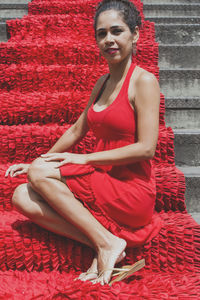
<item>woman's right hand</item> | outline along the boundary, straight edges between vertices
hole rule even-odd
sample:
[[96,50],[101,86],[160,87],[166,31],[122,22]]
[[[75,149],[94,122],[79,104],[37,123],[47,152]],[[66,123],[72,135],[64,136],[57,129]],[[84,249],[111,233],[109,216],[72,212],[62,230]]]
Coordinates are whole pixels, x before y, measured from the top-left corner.
[[7,170],[5,174],[5,176],[6,178],[9,174],[10,176],[11,177],[16,177],[17,175],[26,174],[28,171],[30,164],[26,164],[20,163],[22,164],[17,164],[10,166]]

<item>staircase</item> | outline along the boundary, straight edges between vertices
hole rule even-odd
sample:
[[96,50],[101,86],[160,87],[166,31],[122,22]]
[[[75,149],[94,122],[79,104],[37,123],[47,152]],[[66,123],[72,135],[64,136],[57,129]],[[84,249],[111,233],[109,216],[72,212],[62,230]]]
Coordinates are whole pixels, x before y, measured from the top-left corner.
[[[98,55],[94,39],[92,42],[90,28],[87,17],[91,21],[92,9],[98,0],[56,0],[52,6],[52,0],[37,0],[29,4],[29,16],[19,20],[10,21],[9,28],[12,37],[6,45],[2,43],[0,50],[1,59],[0,82],[2,111],[1,118],[2,137],[0,141],[1,172],[0,197],[0,299],[7,299],[90,299],[136,299],[199,299],[200,291],[199,275],[200,265],[200,227],[186,211],[184,195],[184,176],[174,165],[173,133],[170,127],[166,129],[164,119],[164,96],[161,96],[159,141],[154,158],[158,196],[156,200],[156,209],[163,221],[163,226],[159,234],[151,242],[140,247],[127,249],[125,264],[131,264],[145,256],[146,267],[127,281],[121,282],[110,288],[81,283],[73,280],[78,271],[87,270],[92,257],[91,249],[41,228],[13,209],[10,199],[15,187],[25,181],[25,176],[5,179],[2,175],[10,164],[32,160],[48,150],[78,116],[97,77],[106,71],[102,63],[96,68]],[[192,68],[180,68],[163,65],[160,69],[160,80],[162,91],[165,96],[169,111],[169,102],[176,103],[175,110],[181,115],[183,101],[193,103],[195,113],[198,100],[195,93],[186,99],[178,93],[185,88],[185,80],[197,87],[199,79],[191,80],[199,71]],[[154,24],[144,21],[145,29],[142,31],[138,59],[149,70],[158,75],[157,47],[155,43]],[[0,0],[1,7],[2,39],[7,40],[5,18],[21,18],[27,11],[27,1]],[[77,149],[78,153],[92,148],[92,137],[88,137]],[[199,16],[197,16],[193,18],[187,18],[187,24],[196,25]],[[84,36],[77,31],[77,27],[84,26]],[[140,0],[135,0],[141,12],[142,8]],[[80,62],[88,67],[80,69]],[[161,47],[166,48],[166,44],[160,42]],[[94,65],[96,70],[95,79],[93,75]],[[162,26],[161,13],[161,9],[159,15]],[[182,123],[186,123],[186,117],[184,117]],[[148,10],[144,15],[150,15]],[[177,33],[175,27],[174,31],[175,37]],[[179,20],[186,17],[179,16]],[[168,119],[168,126],[172,122]],[[168,27],[165,23],[163,29]],[[191,116],[187,122],[191,122]],[[191,126],[190,131],[195,130]]]
[[175,162],[177,167],[184,173],[186,181],[186,203],[188,212],[192,215],[195,220],[200,224],[200,131],[200,42],[200,2],[196,0],[143,0],[145,19],[155,22],[156,40],[159,44],[159,67],[161,92],[165,95],[166,112],[165,114],[167,126],[172,127],[175,137]]
[[[188,212],[194,217],[196,221],[200,224],[200,203],[199,199],[200,191],[200,96],[199,88],[200,84],[200,65],[196,62],[200,61],[200,4],[194,0],[143,0],[144,6],[144,14],[147,20],[155,22],[156,36],[156,40],[159,44],[159,56],[160,80],[161,92],[165,95],[166,105],[166,114],[165,114],[167,126],[172,127],[175,135],[175,161],[178,168],[184,173],[186,180],[186,203]],[[9,37],[6,27],[6,20],[10,19],[21,18],[28,12],[28,0],[0,0],[0,42],[7,41]]]
[[[200,82],[200,65],[196,62],[200,61],[200,2],[193,0],[143,0],[144,6],[144,14],[147,20],[155,22],[156,36],[156,40],[159,44],[159,67],[161,92],[165,95],[166,114],[165,114],[167,126],[172,127],[175,135],[175,161],[178,168],[184,173],[186,180],[186,203],[188,212],[194,217],[196,221],[200,224],[200,203],[199,199],[200,191],[200,94],[199,90]],[[28,13],[28,0],[0,0],[0,42],[8,41],[9,35],[6,28],[6,20],[10,19],[21,18]]]

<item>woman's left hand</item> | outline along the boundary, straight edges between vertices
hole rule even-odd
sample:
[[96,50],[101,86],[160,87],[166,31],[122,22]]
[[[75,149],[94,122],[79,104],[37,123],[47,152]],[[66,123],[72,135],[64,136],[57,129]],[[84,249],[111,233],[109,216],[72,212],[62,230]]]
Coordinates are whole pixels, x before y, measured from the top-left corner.
[[64,152],[65,153],[47,153],[40,156],[47,162],[54,161],[61,161],[60,164],[57,165],[56,168],[60,168],[59,167],[69,163],[78,164],[86,164],[87,162],[87,154],[80,154]]

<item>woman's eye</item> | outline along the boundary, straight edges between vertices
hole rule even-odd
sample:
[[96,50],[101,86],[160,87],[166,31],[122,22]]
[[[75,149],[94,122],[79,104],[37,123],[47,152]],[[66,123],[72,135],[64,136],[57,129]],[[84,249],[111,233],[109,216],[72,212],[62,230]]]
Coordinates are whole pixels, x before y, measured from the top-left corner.
[[98,32],[97,36],[100,37],[104,37],[106,34],[106,32],[101,31],[99,32]]
[[123,31],[120,29],[115,29],[114,31],[113,29],[113,34],[117,35],[121,33]]

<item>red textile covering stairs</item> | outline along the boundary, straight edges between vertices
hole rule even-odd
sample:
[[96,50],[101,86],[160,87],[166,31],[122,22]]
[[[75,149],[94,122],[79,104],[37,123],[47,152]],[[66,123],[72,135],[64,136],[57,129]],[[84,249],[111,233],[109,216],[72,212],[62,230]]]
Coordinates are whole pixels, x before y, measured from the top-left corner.
[[[155,208],[163,220],[163,226],[159,234],[149,243],[137,248],[128,248],[126,257],[123,263],[130,264],[145,257],[146,266],[124,281],[109,286],[93,285],[89,282],[72,281],[78,274],[88,268],[93,256],[92,250],[82,244],[57,235],[41,228],[16,211],[12,206],[11,197],[16,186],[28,181],[25,175],[14,178],[4,178],[5,171],[11,164],[23,162],[30,162],[41,154],[46,153],[65,130],[77,119],[87,102],[92,88],[98,77],[108,71],[105,62],[100,60],[92,26],[92,18],[97,0],[49,0],[43,1],[35,0],[29,4],[29,14],[22,19],[7,21],[11,37],[8,42],[0,44],[1,65],[0,70],[0,129],[1,133],[0,148],[0,171],[0,299],[133,299],[200,299],[200,227],[187,212],[184,199],[185,185],[184,175],[175,166],[174,159],[173,132],[171,128],[166,128],[164,117],[165,110],[164,95],[161,94],[159,139],[154,160],[157,183],[157,196]],[[144,21],[143,6],[139,0],[133,1],[141,13],[143,24],[140,34],[136,59],[138,65],[153,73],[159,80],[158,55],[158,45],[155,41],[154,22]],[[90,132],[80,144],[74,147],[73,152],[91,152],[96,141]]]

